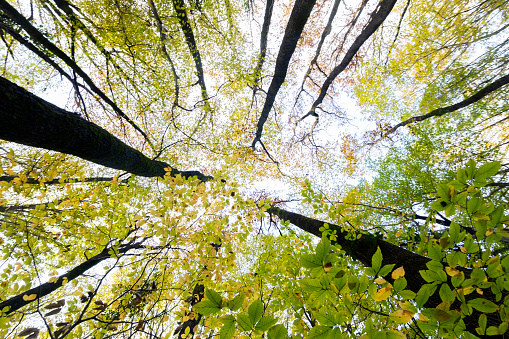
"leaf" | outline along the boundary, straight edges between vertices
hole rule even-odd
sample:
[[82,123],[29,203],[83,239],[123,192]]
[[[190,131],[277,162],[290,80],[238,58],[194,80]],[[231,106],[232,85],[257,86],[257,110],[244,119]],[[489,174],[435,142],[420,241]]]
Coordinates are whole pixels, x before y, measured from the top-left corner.
[[21,332],[18,333],[18,337],[22,337],[35,334],[37,334],[41,331],[38,328],[32,327],[21,331]]
[[58,309],[55,309],[45,314],[45,316],[49,316],[57,314],[63,309],[60,308],[56,308]]
[[267,316],[268,317],[263,317],[259,320],[254,329],[256,330],[254,331],[260,331],[264,332],[268,330],[270,328],[277,323],[277,319],[276,321],[273,317]]
[[227,305],[230,310],[235,311],[241,308],[244,302],[245,297],[246,296],[242,293],[233,298],[232,300],[228,301]]
[[321,264],[316,262],[315,261],[315,256],[310,254],[306,254],[301,256],[300,261],[302,267],[312,269],[312,268],[321,267]]
[[414,313],[408,310],[401,310],[403,309],[392,312],[390,315],[390,318],[396,322],[400,324],[404,323],[408,323],[413,318],[414,314]]
[[475,309],[481,312],[488,313],[492,313],[498,310],[499,306],[494,303],[493,302],[486,299],[480,298],[475,298],[477,299],[469,300],[467,304],[471,306]]
[[432,318],[440,322],[444,322],[451,319],[452,315],[445,311],[440,309],[434,308],[430,308],[432,309],[427,309],[423,310],[423,313],[427,316]]
[[205,296],[218,307],[221,308],[222,306],[222,299],[221,295],[213,290],[209,289],[207,289],[205,293]]
[[55,302],[51,303],[43,308],[47,309],[51,309],[63,307],[65,305],[65,301],[66,300],[62,299]]
[[223,324],[219,332],[219,335],[220,339],[229,339],[233,337],[235,333],[235,319],[232,315],[229,315],[225,316],[220,319]]
[[498,173],[499,169],[500,169],[501,165],[499,161],[495,161],[493,162],[487,163],[483,165],[475,172],[474,179],[477,180],[481,180],[486,179],[493,176]]
[[237,321],[240,327],[243,331],[250,331],[253,329],[253,325],[250,318],[247,314],[239,314],[237,317]]
[[375,253],[372,257],[372,260],[371,265],[375,272],[377,272],[380,270],[382,262],[382,254],[380,248],[378,247],[376,252]]
[[394,270],[391,275],[392,279],[394,279],[395,280],[401,278],[399,277],[404,277],[405,273],[404,267],[402,266],[400,266],[400,267]]
[[318,325],[319,326],[314,326],[309,332],[306,337],[308,338],[315,339],[327,339],[329,335],[329,334],[332,330],[331,328],[326,326]]
[[197,311],[195,312],[197,312],[205,316],[206,316],[219,312],[222,308],[218,307],[216,303],[208,299],[206,299],[199,302],[192,307]]
[[30,295],[24,295],[23,298],[24,301],[31,301],[35,299],[36,299],[37,295],[38,294],[32,294]]
[[433,260],[440,262],[442,258],[442,252],[440,246],[434,241],[429,241],[428,246],[428,256]]
[[278,324],[269,329],[268,334],[267,332],[268,339],[279,339],[286,338],[287,336],[287,330],[285,326],[281,324]]
[[258,299],[251,304],[248,309],[248,313],[251,320],[252,324],[256,324],[261,318],[264,311],[264,307],[262,302]]
[[392,290],[392,286],[389,285],[385,287],[378,290],[374,298],[376,302],[377,301],[381,301],[387,299],[390,295]]

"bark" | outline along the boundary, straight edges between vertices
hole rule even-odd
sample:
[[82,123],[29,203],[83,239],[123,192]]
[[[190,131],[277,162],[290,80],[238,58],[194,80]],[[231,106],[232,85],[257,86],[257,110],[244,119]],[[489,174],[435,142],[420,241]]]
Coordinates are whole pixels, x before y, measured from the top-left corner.
[[[73,155],[106,167],[124,171],[137,175],[147,177],[164,177],[167,168],[171,166],[167,163],[150,159],[137,150],[127,145],[104,129],[74,114],[49,103],[7,80],[0,77],[0,138],[5,140]],[[173,177],[179,174],[186,178],[197,176],[201,181],[212,179],[197,171],[182,171],[172,168],[170,173]]]
[[[428,270],[426,265],[431,259],[399,247],[370,234],[357,233],[358,239],[351,239],[348,232],[343,232],[339,226],[328,223],[330,229],[337,231],[337,239],[335,242],[341,246],[344,251],[354,259],[360,262],[367,267],[372,267],[372,258],[379,247],[383,258],[382,265],[395,264],[394,268],[403,267],[405,271],[405,277],[407,281],[407,289],[412,291],[418,293],[421,287],[428,283],[421,277],[420,270]],[[273,214],[284,220],[289,221],[302,230],[321,238],[323,233],[318,229],[324,226],[325,222],[307,217],[275,207],[271,207],[266,212]],[[463,318],[467,331],[477,335],[478,319],[481,313],[474,310],[473,314]],[[426,308],[435,308],[442,303],[442,299],[439,294],[439,287],[423,306]],[[493,313],[487,314],[488,320],[488,326],[496,326],[500,325],[501,321],[497,313]],[[504,301],[505,294],[500,301],[497,302],[490,289],[485,289],[482,297],[490,300],[499,305]],[[477,298],[479,295],[474,292],[464,296],[466,300]],[[463,268],[456,268],[461,270],[468,279],[471,270]],[[461,306],[457,299],[451,306],[451,310],[457,309]],[[384,277],[389,283],[394,283],[390,274]],[[451,289],[455,290],[448,276],[448,283]],[[503,336],[491,336],[488,338],[503,338]],[[483,338],[488,336],[479,336]]]
[[371,36],[385,20],[392,10],[397,0],[382,0],[378,7],[377,11],[373,12],[369,22],[352,44],[339,65],[337,65],[324,82],[320,90],[320,94],[313,104],[308,114],[306,115],[314,115],[316,109],[322,102],[330,86],[334,80],[340,73],[344,71],[358,51],[362,46]]
[[[101,262],[112,257],[109,253],[112,249],[110,248],[105,248],[102,252],[92,257],[64,274],[60,275],[55,282],[49,282],[42,284],[27,291],[4,301],[0,303],[0,310],[3,310],[6,306],[10,308],[3,314],[8,315],[33,302],[37,302],[41,298],[50,294],[62,286],[65,278],[69,282],[81,276],[88,270],[92,268]],[[131,250],[145,248],[141,243],[127,245],[122,246],[115,252],[118,254],[124,254]],[[32,295],[33,294],[37,294],[36,298],[32,300],[24,300],[23,297]]]
[[[487,86],[483,88],[471,96],[462,101],[452,105],[436,109],[426,114],[418,116],[413,117],[402,122],[396,125],[387,132],[384,136],[385,137],[395,132],[399,128],[407,125],[413,123],[422,121],[428,119],[432,117],[439,117],[457,110],[468,106],[480,100],[486,96],[496,91],[509,83],[509,74],[496,80]],[[494,187],[496,185],[490,184]]]
[[289,63],[308,18],[316,1],[302,0],[296,0],[295,4],[289,19],[276,61],[273,78],[269,87],[264,105],[260,117],[258,121],[256,134],[252,145],[253,149],[261,139],[264,124],[267,120],[274,103],[277,94],[286,77]]
[[79,75],[90,88],[95,93],[111,107],[112,107],[116,114],[125,120],[136,130],[141,134],[142,134],[146,141],[151,145],[151,143],[146,133],[137,126],[120,108],[97,87],[86,73],[66,54],[50,41],[21,14],[17,10],[4,0],[0,0],[0,10],[4,12],[7,16],[28,33],[33,41],[41,45],[59,58],[64,62],[75,72]]

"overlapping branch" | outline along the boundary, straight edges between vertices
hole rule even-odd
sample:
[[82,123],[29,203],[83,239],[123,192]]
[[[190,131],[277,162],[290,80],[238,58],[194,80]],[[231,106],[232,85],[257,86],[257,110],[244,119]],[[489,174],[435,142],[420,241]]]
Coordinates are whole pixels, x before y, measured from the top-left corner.
[[266,98],[257,126],[255,137],[252,143],[253,149],[261,139],[264,125],[267,120],[275,100],[277,94],[286,77],[288,66],[304,27],[316,1],[296,0],[290,16],[278,54],[275,67],[273,78],[267,92]]
[[428,119],[432,117],[439,117],[470,105],[477,102],[486,96],[496,91],[509,83],[509,74],[499,78],[490,84],[480,90],[473,95],[467,98],[462,101],[455,104],[433,110],[426,114],[418,116],[413,117],[397,124],[384,134],[384,138],[385,137],[395,132],[399,128],[408,125],[412,123],[419,122]]
[[0,9],[12,20],[18,25],[23,28],[34,41],[42,46],[59,58],[81,77],[91,90],[110,106],[116,113],[119,116],[129,123],[133,128],[141,134],[150,145],[152,145],[146,133],[133,121],[103,92],[97,87],[89,76],[65,53],[50,41],[21,14],[5,0],[0,0]]
[[74,114],[49,103],[7,80],[0,77],[0,129],[0,138],[5,140],[73,155],[100,165],[146,177],[164,177],[171,166],[170,176],[175,176],[179,174],[183,177],[187,178],[195,176],[202,181],[208,181],[209,177],[198,171],[180,171],[164,162],[150,159],[137,150],[127,145],[104,129]]
[[322,102],[330,86],[339,74],[344,71],[362,46],[371,36],[385,20],[392,10],[397,0],[382,0],[379,5],[376,11],[374,11],[371,15],[369,23],[366,25],[350,47],[339,65],[334,68],[322,85],[319,95],[312,105],[312,106],[306,116],[301,119],[303,119],[309,115],[316,115],[315,110]]
[[204,104],[205,111],[210,112],[211,110],[209,103],[209,98],[205,82],[204,75],[203,66],[200,53],[197,45],[190,21],[187,15],[186,6],[184,0],[173,0],[173,6],[177,15],[178,20],[185,37],[186,42],[195,63],[196,73],[197,71],[198,82],[201,89],[201,94]]

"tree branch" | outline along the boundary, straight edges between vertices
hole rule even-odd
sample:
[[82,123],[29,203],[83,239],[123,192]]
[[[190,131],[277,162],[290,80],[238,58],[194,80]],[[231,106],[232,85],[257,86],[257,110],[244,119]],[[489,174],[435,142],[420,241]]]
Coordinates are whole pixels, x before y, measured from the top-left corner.
[[436,109],[424,115],[416,116],[399,123],[390,129],[384,136],[385,137],[395,132],[399,128],[407,125],[413,123],[425,120],[432,117],[438,117],[442,116],[446,114],[468,106],[480,100],[486,96],[496,91],[509,83],[509,74],[496,80],[487,86],[483,88],[473,95],[462,101],[452,105]]
[[[0,77],[0,138],[5,140],[73,155],[100,165],[146,177],[164,177],[170,165],[164,162],[150,159],[137,150],[127,145],[104,129],[72,113],[59,108],[30,93],[24,89],[5,79]],[[203,182],[212,179],[197,171],[182,171],[172,168],[170,172],[171,177],[180,174],[185,178],[196,176]]]
[[255,137],[252,143],[253,149],[256,145],[261,139],[264,125],[268,118],[278,92],[285,79],[287,73],[289,62],[295,50],[298,41],[312,9],[316,1],[314,0],[309,1],[305,0],[296,0],[286,28],[284,36],[277,56],[273,78],[271,82],[261,114],[257,124],[257,129]]
[[320,90],[320,94],[313,104],[309,112],[315,112],[316,108],[321,104],[326,94],[328,89],[337,76],[344,71],[358,51],[362,46],[371,36],[385,20],[392,10],[397,0],[382,0],[379,5],[376,11],[371,14],[371,17],[369,22],[352,44],[340,64],[336,66],[324,82]]
[[98,95],[103,100],[121,117],[125,120],[144,137],[147,142],[152,146],[152,144],[145,132],[138,127],[120,108],[97,87],[86,73],[66,54],[51,42],[22,15],[17,10],[4,0],[0,0],[0,9],[10,18],[27,32],[33,40],[39,43],[63,61],[75,72],[81,77],[94,93]]

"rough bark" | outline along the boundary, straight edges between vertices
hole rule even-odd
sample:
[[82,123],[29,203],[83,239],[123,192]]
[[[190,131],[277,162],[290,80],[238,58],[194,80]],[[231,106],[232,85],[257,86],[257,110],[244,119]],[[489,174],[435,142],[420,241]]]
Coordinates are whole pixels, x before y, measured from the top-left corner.
[[[73,155],[100,165],[146,177],[164,177],[167,168],[171,166],[167,163],[150,159],[137,150],[127,145],[104,129],[72,113],[59,108],[30,93],[24,89],[5,79],[0,77],[0,138],[5,140]],[[172,168],[170,172],[172,176],[179,174],[186,178],[196,176],[203,181],[211,179],[198,171],[182,171]]]
[[272,80],[267,93],[265,102],[259,119],[257,125],[257,131],[252,146],[253,148],[261,139],[264,124],[267,120],[274,103],[277,94],[285,79],[288,70],[288,66],[304,27],[316,1],[302,0],[296,0],[295,4],[292,10],[278,54]]

